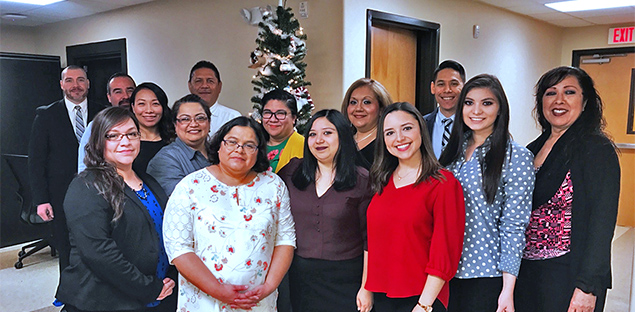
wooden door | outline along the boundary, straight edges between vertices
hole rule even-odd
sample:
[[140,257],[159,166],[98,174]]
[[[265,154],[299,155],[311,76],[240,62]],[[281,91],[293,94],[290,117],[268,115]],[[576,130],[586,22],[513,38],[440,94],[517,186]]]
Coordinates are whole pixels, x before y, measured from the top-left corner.
[[629,101],[635,100],[630,98],[632,79],[632,71],[635,67],[635,53],[629,53],[624,56],[612,56],[609,63],[601,64],[580,64],[581,68],[585,70],[593,79],[604,103],[604,116],[607,122],[606,130],[618,146],[620,151],[619,155],[621,170],[621,189],[617,225],[635,227],[635,147],[635,134],[627,134]]
[[417,62],[417,35],[414,31],[402,28],[392,25],[373,25],[371,28],[371,63],[370,78],[377,80],[384,85],[389,92],[394,102],[408,102],[414,105],[416,104]]

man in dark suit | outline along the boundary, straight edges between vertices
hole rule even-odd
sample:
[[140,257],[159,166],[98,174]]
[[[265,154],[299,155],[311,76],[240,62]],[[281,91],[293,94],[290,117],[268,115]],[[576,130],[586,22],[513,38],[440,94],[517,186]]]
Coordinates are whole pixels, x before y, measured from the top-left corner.
[[64,94],[64,98],[49,105],[37,108],[32,128],[29,145],[29,163],[28,169],[32,192],[33,202],[37,207],[38,214],[44,221],[52,221],[53,238],[51,244],[59,253],[60,272],[68,265],[70,247],[64,212],[62,206],[67,189],[76,172],[78,143],[88,122],[93,118],[102,107],[96,104],[88,104],[86,99],[89,87],[89,81],[83,68],[71,65],[62,71],[60,85]]
[[424,116],[424,118],[432,143],[435,155],[438,159],[449,139],[461,90],[465,82],[465,70],[461,64],[453,60],[445,60],[435,70],[433,74],[433,79],[431,83],[431,93],[433,94],[438,105],[434,111]]

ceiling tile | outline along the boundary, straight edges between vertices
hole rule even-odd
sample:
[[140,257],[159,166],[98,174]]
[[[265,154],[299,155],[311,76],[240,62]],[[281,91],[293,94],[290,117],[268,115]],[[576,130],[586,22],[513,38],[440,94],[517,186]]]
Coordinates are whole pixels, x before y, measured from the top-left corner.
[[553,12],[549,13],[542,13],[530,14],[528,15],[534,18],[546,21],[564,20],[572,18],[575,18],[565,13],[559,12]]
[[609,25],[614,24],[629,24],[621,26],[631,26],[635,25],[635,16],[631,14],[624,14],[622,15],[605,16],[589,17],[584,19],[595,24]]
[[635,18],[635,6],[628,6],[630,7],[615,8],[599,10],[586,11],[570,12],[566,13],[576,17],[584,18],[599,16],[609,16],[627,14],[632,14]]
[[505,8],[508,10],[519,13],[524,15],[528,15],[542,13],[551,13],[555,11],[551,9],[540,4],[528,4],[522,6]]
[[569,18],[571,19],[567,19],[559,20],[549,21],[549,23],[559,26],[564,27],[579,27],[590,26],[594,25],[593,23],[583,20],[575,18]]
[[524,0],[479,0],[479,2],[481,2],[495,6],[499,7],[504,8],[519,6],[526,5],[528,1]]

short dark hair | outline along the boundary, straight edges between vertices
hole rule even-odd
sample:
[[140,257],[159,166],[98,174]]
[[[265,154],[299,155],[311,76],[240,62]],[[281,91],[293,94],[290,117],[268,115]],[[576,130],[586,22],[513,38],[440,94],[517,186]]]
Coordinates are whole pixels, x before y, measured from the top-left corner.
[[510,117],[510,110],[508,100],[502,85],[496,76],[487,74],[480,74],[470,79],[464,86],[460,94],[457,106],[456,116],[450,138],[439,160],[442,166],[446,167],[458,159],[463,152],[462,147],[466,139],[465,133],[472,133],[472,131],[465,123],[463,116],[463,111],[467,94],[474,89],[487,89],[495,96],[499,106],[498,115],[494,123],[494,128],[490,138],[490,147],[485,156],[480,164],[483,174],[482,181],[482,186],[486,196],[486,200],[489,204],[493,203],[498,189],[500,177],[501,177],[508,144],[511,138],[508,130]]
[[420,112],[411,104],[407,102],[396,102],[386,107],[382,112],[379,118],[374,158],[375,159],[371,167],[371,185],[374,192],[381,193],[388,182],[392,174],[399,164],[398,158],[387,151],[383,129],[386,116],[397,111],[403,111],[413,116],[417,120],[421,137],[421,144],[420,148],[422,165],[420,173],[415,183],[418,184],[425,181],[430,178],[434,178],[440,181],[445,179],[439,171],[441,167],[434,154],[430,137],[429,137],[425,122]]
[[221,79],[220,74],[216,66],[211,62],[204,60],[200,60],[202,61],[197,62],[192,68],[189,75],[188,82],[191,82],[191,80],[196,70],[202,68],[208,68],[212,70],[215,74],[218,81],[221,82]]
[[63,80],[64,78],[64,73],[69,70],[73,69],[74,70],[78,70],[76,69],[82,70],[87,76],[87,73],[85,69],[84,68],[77,65],[69,65],[61,71],[60,75],[60,79]]
[[294,96],[288,92],[281,89],[275,89],[270,91],[264,95],[261,101],[261,105],[260,114],[264,109],[265,105],[272,100],[277,100],[285,102],[286,106],[291,112],[292,116],[297,116],[297,102],[295,96]]
[[130,110],[134,112],[133,109],[135,104],[135,100],[136,96],[140,90],[146,89],[151,91],[154,93],[162,107],[162,116],[158,123],[157,123],[160,136],[163,141],[167,142],[171,142],[176,136],[170,107],[168,105],[168,99],[166,94],[161,87],[154,83],[150,82],[145,82],[138,85],[133,92],[130,97],[130,104],[131,102]]
[[432,82],[435,82],[437,78],[438,73],[442,70],[448,68],[457,71],[459,74],[463,83],[466,81],[466,76],[464,67],[458,62],[453,60],[446,60],[442,62],[441,62],[434,71],[433,73],[433,77]]
[[211,117],[211,114],[209,106],[207,106],[206,102],[197,95],[193,94],[189,94],[184,96],[175,102],[172,107],[172,121],[176,124],[176,120],[179,113],[180,106],[185,103],[198,103],[203,109],[209,121]]
[[111,89],[110,84],[113,79],[119,77],[125,77],[129,78],[132,82],[135,87],[136,85],[136,84],[133,78],[127,74],[122,72],[116,72],[108,78],[106,86],[107,94],[109,94],[111,93]]
[[228,132],[230,132],[232,128],[236,126],[249,127],[254,131],[257,141],[258,148],[257,153],[257,159],[252,170],[258,173],[266,171],[269,167],[269,161],[267,155],[267,143],[270,137],[261,124],[249,117],[243,116],[239,116],[224,124],[214,135],[211,140],[208,149],[208,156],[211,164],[215,165],[220,163],[218,152],[223,141]]
[[301,190],[306,189],[309,184],[315,182],[316,170],[318,170],[317,158],[311,152],[309,146],[309,136],[311,128],[316,119],[324,117],[334,125],[338,134],[339,146],[334,158],[335,172],[335,176],[333,186],[335,190],[340,191],[351,189],[356,186],[357,178],[357,170],[356,165],[361,159],[361,155],[357,149],[350,124],[343,114],[336,110],[330,109],[327,109],[316,112],[307,123],[306,127],[304,147],[304,157],[301,164],[293,174],[292,179],[294,186]]

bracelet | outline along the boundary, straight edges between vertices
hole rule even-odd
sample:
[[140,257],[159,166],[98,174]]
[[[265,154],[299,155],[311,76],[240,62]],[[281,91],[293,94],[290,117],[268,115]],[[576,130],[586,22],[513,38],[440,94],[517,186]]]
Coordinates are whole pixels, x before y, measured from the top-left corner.
[[425,312],[432,312],[433,310],[433,309],[431,305],[424,305],[419,302],[417,302],[417,305],[422,308]]

